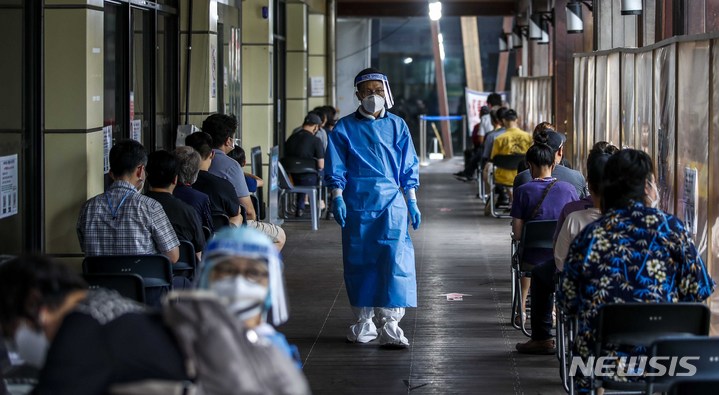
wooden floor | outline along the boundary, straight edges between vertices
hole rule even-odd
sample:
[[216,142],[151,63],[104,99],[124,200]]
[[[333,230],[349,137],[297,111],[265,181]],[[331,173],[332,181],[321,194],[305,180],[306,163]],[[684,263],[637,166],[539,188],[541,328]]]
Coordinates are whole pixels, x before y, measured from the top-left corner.
[[[509,220],[483,217],[483,204],[476,198],[476,184],[458,182],[450,174],[460,169],[460,161],[454,160],[422,168],[419,198],[422,220],[421,230],[412,232],[416,255],[419,308],[409,310],[400,324],[412,344],[408,350],[383,350],[374,342],[364,345],[345,343],[345,333],[353,319],[343,282],[340,228],[334,221],[322,221],[318,232],[311,232],[309,222],[291,222],[284,225],[288,240],[283,252],[291,312],[290,321],[279,329],[300,349],[306,373],[314,394],[564,394],[558,374],[558,362],[554,356],[530,356],[516,354],[514,344],[527,339],[509,324],[510,307],[509,256]],[[466,293],[462,301],[447,301],[446,293]]]

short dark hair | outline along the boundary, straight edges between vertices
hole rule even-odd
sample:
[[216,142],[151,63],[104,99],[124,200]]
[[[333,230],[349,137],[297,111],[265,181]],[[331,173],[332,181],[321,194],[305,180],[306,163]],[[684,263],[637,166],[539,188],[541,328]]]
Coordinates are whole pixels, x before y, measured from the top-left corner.
[[325,122],[329,121],[331,116],[324,105],[319,107],[315,107],[311,112],[317,115]]
[[212,137],[208,133],[204,132],[196,132],[189,135],[185,138],[185,145],[192,147],[198,152],[203,160],[205,160],[211,155],[213,142]]
[[112,147],[109,154],[110,170],[114,177],[122,177],[132,173],[138,166],[143,165],[147,163],[147,153],[144,147],[137,141],[129,139],[125,139],[118,142]]
[[207,117],[203,122],[202,127],[202,131],[208,133],[212,139],[212,148],[218,148],[222,146],[228,138],[233,136],[237,128],[238,123],[236,117],[231,114],[214,114]]
[[226,155],[235,160],[243,167],[246,163],[246,154],[244,150],[241,146],[235,146],[235,148]]
[[166,188],[170,186],[178,174],[178,162],[176,157],[171,153],[164,150],[160,150],[151,153],[148,157],[148,163],[146,168],[147,174],[147,180],[150,186],[156,188]]
[[27,319],[36,329],[40,329],[39,312],[41,307],[56,308],[63,304],[69,293],[78,290],[86,289],[87,285],[81,277],[69,268],[48,257],[39,255],[23,255],[0,264],[0,329],[4,337],[11,337],[14,331],[19,319]]
[[509,121],[513,121],[517,120],[518,117],[516,111],[513,109],[508,109],[504,112],[503,119]]
[[602,204],[602,211],[606,212],[607,210],[625,208],[629,206],[632,201],[643,202],[646,196],[645,189],[646,182],[651,179],[654,170],[651,158],[643,151],[632,149],[622,149],[613,155],[608,159],[604,169],[601,186]]
[[492,107],[497,106],[501,106],[502,104],[502,100],[501,96],[497,93],[494,93],[494,92],[489,95],[487,99],[487,103]]
[[490,115],[492,118],[492,122],[496,124],[501,123],[505,114],[507,109],[504,107],[500,107],[499,109],[493,110],[490,111]]
[[587,182],[591,193],[596,194],[601,196],[601,187],[602,179],[604,176],[604,168],[609,157],[619,151],[617,147],[610,143],[605,141],[601,141],[594,144],[589,153],[587,160]]
[[553,149],[548,145],[543,143],[534,143],[528,150],[526,154],[526,158],[527,162],[533,165],[541,167],[546,166],[551,166],[555,164],[555,153]]

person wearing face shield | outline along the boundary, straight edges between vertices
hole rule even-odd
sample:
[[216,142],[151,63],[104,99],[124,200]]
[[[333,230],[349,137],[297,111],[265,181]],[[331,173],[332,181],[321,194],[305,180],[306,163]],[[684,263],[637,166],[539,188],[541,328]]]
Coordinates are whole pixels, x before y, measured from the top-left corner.
[[[607,159],[601,181],[601,217],[584,228],[571,243],[565,259],[557,302],[569,315],[578,318],[578,328],[574,348],[585,361],[594,353],[597,336],[599,310],[604,304],[629,302],[662,303],[703,302],[713,293],[715,286],[689,232],[682,221],[658,208],[659,198],[652,160],[645,152],[632,149],[622,149]],[[622,348],[622,354],[632,358],[646,355],[646,346]],[[584,377],[577,377],[577,382],[584,391],[591,383]],[[613,380],[625,381],[633,378],[623,375]],[[622,370],[609,367],[608,372],[613,375]],[[615,353],[617,348],[605,350]]]
[[409,223],[416,230],[420,227],[421,215],[417,205],[416,189],[419,185],[418,161],[408,127],[403,120],[387,111],[394,103],[387,76],[375,69],[369,68],[360,72],[355,79],[356,96],[361,103],[356,112],[340,119],[330,134],[325,160],[325,182],[332,192],[334,218],[342,228],[344,278],[350,304],[357,320],[349,328],[347,338],[349,342],[366,343],[379,337],[380,345],[395,348],[406,348],[409,342],[399,324],[407,307],[417,307],[417,301],[414,250],[409,234]]
[[181,353],[176,342],[159,317],[145,306],[122,297],[116,292],[103,289],[89,290],[84,280],[69,268],[47,257],[39,256],[22,256],[0,264],[0,332],[4,338],[11,340],[11,346],[25,362],[40,369],[37,386],[32,394],[73,395],[97,395],[109,393],[112,386],[134,381],[154,379],[182,382],[188,380]]
[[[206,247],[203,258],[203,267],[196,288],[206,289],[216,294],[227,307],[231,315],[238,319],[245,327],[253,330],[261,337],[269,341],[301,367],[298,349],[287,342],[286,338],[273,327],[268,321],[275,325],[280,325],[288,320],[288,312],[282,270],[282,263],[277,249],[267,236],[251,228],[226,228],[216,233]],[[271,317],[266,317],[271,310]]]

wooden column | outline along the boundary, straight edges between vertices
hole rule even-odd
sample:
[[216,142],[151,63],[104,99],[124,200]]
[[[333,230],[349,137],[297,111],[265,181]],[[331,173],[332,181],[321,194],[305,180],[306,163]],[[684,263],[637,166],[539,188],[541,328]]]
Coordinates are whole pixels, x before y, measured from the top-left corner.
[[463,42],[465,70],[468,88],[473,90],[480,91],[484,91],[482,71],[480,44],[476,17],[461,17],[462,41]]

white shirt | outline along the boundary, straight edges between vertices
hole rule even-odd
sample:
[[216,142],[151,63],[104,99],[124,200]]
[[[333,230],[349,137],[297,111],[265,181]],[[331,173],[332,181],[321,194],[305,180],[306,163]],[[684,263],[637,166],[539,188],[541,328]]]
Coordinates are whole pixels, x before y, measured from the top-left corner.
[[601,215],[601,211],[596,208],[592,207],[587,209],[573,212],[567,216],[558,235],[554,245],[554,254],[555,264],[558,270],[562,271],[569,247],[573,240],[581,231],[584,227],[598,219]]

